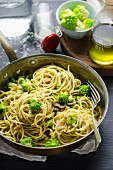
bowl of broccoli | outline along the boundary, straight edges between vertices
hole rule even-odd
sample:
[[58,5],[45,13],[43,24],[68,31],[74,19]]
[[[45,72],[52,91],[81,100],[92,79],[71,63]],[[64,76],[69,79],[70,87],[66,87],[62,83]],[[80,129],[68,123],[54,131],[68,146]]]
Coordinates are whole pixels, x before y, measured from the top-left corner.
[[58,7],[56,11],[56,18],[59,25],[62,31],[71,38],[76,39],[80,39],[84,37],[86,35],[91,31],[94,24],[94,22],[97,12],[94,7],[93,5],[88,2],[79,0],[75,0],[73,1],[69,1],[65,2]]

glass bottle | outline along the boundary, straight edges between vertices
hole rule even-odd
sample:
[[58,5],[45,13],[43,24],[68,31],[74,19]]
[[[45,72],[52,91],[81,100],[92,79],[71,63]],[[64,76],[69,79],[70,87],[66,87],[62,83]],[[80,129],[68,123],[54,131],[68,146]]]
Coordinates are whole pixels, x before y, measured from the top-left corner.
[[113,64],[113,0],[103,0],[103,7],[101,11],[97,14],[94,25],[92,32],[92,36],[89,50],[89,54],[91,59],[96,63],[102,65],[108,65]]
[[56,31],[54,25],[53,16],[53,12],[51,7],[49,3],[43,2],[39,2],[41,3],[37,3],[35,8],[31,22],[31,26],[34,32],[34,34],[35,38],[39,41],[42,48],[45,52],[53,52],[55,50],[59,43],[60,39],[58,35],[57,36]]

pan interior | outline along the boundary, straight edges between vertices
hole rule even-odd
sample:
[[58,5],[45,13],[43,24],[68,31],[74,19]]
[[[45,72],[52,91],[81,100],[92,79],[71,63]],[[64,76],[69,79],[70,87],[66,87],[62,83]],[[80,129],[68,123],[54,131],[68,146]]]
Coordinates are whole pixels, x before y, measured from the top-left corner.
[[90,67],[80,61],[63,55],[47,54],[38,54],[40,55],[31,56],[21,59],[15,61],[10,64],[1,70],[0,71],[0,80],[1,78],[0,85],[0,89],[2,90],[11,77],[13,77],[24,74],[25,75],[31,74],[36,70],[43,66],[53,64],[57,65],[64,68],[65,69],[67,69],[67,66],[70,65],[70,69],[73,74],[78,76],[78,78],[80,78],[82,82],[86,82],[88,80],[92,82],[95,86],[99,92],[101,97],[101,100],[99,104],[101,106],[103,114],[102,118],[100,122],[101,123],[104,118],[107,111],[108,103],[108,95],[106,87],[103,81],[99,75]]

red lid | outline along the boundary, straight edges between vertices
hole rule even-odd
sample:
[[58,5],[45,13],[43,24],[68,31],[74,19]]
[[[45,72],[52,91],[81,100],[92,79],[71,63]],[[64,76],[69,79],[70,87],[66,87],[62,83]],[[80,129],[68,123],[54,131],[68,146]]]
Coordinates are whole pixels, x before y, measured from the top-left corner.
[[46,52],[53,52],[56,48],[58,45],[60,41],[60,39],[58,35],[56,34],[52,34],[48,36],[42,41],[41,45],[42,49]]

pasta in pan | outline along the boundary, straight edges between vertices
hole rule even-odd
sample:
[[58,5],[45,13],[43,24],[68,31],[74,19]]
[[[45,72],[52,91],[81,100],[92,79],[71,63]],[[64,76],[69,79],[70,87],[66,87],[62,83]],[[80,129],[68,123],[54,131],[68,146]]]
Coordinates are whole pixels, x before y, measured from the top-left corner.
[[[19,143],[28,145],[29,146],[45,146],[50,147],[55,146],[62,145],[76,141],[89,133],[93,130],[92,116],[91,115],[92,103],[90,99],[90,95],[80,93],[80,88],[82,84],[81,80],[71,73],[69,66],[68,66],[67,70],[55,65],[48,65],[37,70],[33,73],[32,78],[30,78],[23,76],[19,76],[17,80],[13,80],[12,82],[8,83],[8,90],[4,91],[1,91],[0,98],[0,105],[2,105],[2,109],[0,109],[0,133],[4,135],[9,139]],[[102,113],[101,109],[98,105],[94,111],[95,115],[95,119],[97,122],[101,119]],[[55,140],[52,145],[52,139]]]

